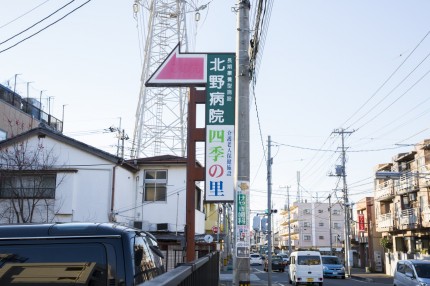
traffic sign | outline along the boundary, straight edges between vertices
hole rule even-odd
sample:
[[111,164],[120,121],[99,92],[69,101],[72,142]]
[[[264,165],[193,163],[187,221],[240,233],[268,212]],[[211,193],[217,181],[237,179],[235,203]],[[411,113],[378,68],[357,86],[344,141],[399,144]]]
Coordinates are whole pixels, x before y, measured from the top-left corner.
[[212,229],[213,233],[216,234],[217,234],[219,230],[218,226],[213,226]]

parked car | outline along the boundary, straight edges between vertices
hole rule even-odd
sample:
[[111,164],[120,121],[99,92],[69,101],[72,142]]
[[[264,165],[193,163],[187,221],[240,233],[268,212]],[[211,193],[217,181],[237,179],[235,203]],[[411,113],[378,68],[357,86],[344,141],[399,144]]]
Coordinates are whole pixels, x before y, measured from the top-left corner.
[[25,280],[26,285],[42,285],[71,282],[68,284],[91,285],[118,285],[129,286],[142,283],[164,273],[163,256],[157,245],[156,239],[152,235],[133,228],[129,228],[109,223],[65,223],[61,224],[34,224],[0,225],[0,285],[21,285]]
[[321,258],[322,258],[323,268],[323,273],[324,277],[340,278],[345,279],[345,268],[338,257],[334,256],[322,255]]
[[396,265],[393,280],[393,286],[421,286],[430,285],[430,261],[426,260],[399,260]]
[[[274,254],[271,258],[271,262],[273,272],[274,271],[278,270],[276,271],[284,272],[285,268],[285,264],[281,256],[275,255]],[[264,271],[268,272],[269,265],[268,261],[268,257],[267,256],[264,262]]]
[[278,255],[282,257],[282,258],[285,263],[286,264],[289,260],[289,258],[287,254],[283,253],[278,253]]
[[251,255],[250,253],[250,265],[262,265],[263,263],[263,259],[260,254],[256,253],[252,253]]

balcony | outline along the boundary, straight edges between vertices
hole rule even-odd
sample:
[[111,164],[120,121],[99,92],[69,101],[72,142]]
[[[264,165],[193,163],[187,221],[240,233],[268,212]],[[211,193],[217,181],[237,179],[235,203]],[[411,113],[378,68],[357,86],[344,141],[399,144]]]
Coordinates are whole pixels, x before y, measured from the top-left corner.
[[391,213],[385,213],[387,214],[382,214],[378,216],[376,223],[376,230],[379,232],[389,231],[393,229],[394,224],[393,223],[393,218]]
[[418,189],[418,177],[416,174],[409,172],[405,173],[403,173],[400,177],[398,181],[398,185],[395,187],[397,196],[398,195],[400,195],[415,191]]
[[419,221],[418,222],[418,217],[417,215],[419,212],[418,208],[409,208],[411,209],[406,209],[401,211],[400,216],[399,214],[398,227],[401,229],[414,229],[416,228]]
[[375,200],[378,201],[389,201],[393,199],[394,197],[394,187],[393,180],[386,180],[388,181],[384,181],[382,184],[378,184],[377,189],[375,192]]
[[289,234],[288,229],[288,227],[280,229],[279,234],[279,235],[283,236],[287,236],[293,234],[293,230],[291,230]]

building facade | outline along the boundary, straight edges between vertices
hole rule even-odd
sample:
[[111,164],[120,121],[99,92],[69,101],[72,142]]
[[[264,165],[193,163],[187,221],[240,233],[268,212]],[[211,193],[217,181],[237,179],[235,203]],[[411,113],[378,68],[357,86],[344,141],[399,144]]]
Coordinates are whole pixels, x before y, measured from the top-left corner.
[[382,234],[381,242],[385,247],[386,252],[385,256],[386,274],[392,275],[396,261],[402,259],[423,258],[428,256],[429,250],[430,224],[430,140],[428,139],[415,145],[414,150],[406,153],[397,154],[390,163],[380,164],[375,167],[375,190],[374,194],[375,202],[376,230]]
[[7,87],[0,84],[0,141],[10,138],[21,133],[37,127],[41,124],[48,126],[55,131],[62,132],[63,128],[63,122],[51,115],[43,111],[41,106],[40,99],[22,97]]
[[344,220],[345,218],[343,209],[340,203],[333,203],[333,204],[318,202],[313,203],[301,202],[294,202],[289,209],[285,209],[280,212],[281,216],[279,230],[279,242],[280,248],[288,250],[289,244],[289,237],[291,237],[291,244],[292,250],[305,249],[318,249],[329,252],[330,247],[336,251],[342,251],[342,243],[344,236]]
[[367,268],[373,272],[383,272],[383,261],[382,259],[384,250],[380,243],[381,235],[380,233],[376,231],[374,199],[373,197],[365,197],[356,203],[357,220],[355,232],[358,245],[357,253],[358,251],[358,266],[362,268]]

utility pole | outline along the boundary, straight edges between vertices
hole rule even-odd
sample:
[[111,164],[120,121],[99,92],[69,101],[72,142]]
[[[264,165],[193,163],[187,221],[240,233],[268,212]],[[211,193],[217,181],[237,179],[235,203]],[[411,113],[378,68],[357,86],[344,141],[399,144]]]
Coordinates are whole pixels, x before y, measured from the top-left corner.
[[343,129],[336,129],[331,133],[339,134],[341,135],[342,149],[341,153],[342,155],[342,170],[341,174],[343,181],[344,208],[345,214],[345,238],[344,236],[345,261],[346,275],[350,278],[350,272],[351,268],[349,256],[350,256],[350,207],[348,199],[348,194],[346,180],[346,160],[345,141],[344,143],[345,138],[345,134],[350,134],[355,131],[347,131]]
[[[249,36],[250,31],[249,26],[249,22],[250,0],[237,0],[237,30],[236,71],[236,86],[237,102],[236,106],[237,126],[236,132],[237,144],[237,182],[242,182],[243,185],[249,186],[250,178],[250,146],[249,125],[250,121],[249,106],[250,63],[249,56],[249,45],[250,41]],[[235,227],[234,234],[234,239],[235,253],[233,256],[233,285],[250,286],[250,260],[249,255],[239,255],[238,247],[239,243],[243,243],[245,247],[245,251],[249,253],[250,249],[249,222],[245,233],[244,241],[240,241],[239,235],[238,216],[238,208],[239,204],[238,195],[235,195],[234,204],[234,223]],[[249,214],[250,208],[248,202],[245,207],[245,212],[247,215],[247,221],[249,221]],[[249,196],[249,189],[244,196]],[[239,190],[239,186],[236,186],[236,190]]]
[[297,202],[300,203],[301,201],[300,186],[300,171],[297,171]]
[[268,193],[267,205],[267,209],[268,209],[267,213],[268,227],[267,236],[268,234],[268,286],[272,286],[272,236],[271,238],[272,232],[272,225],[271,220],[272,212],[271,197],[272,181],[271,166],[273,162],[271,156],[271,138],[269,135],[268,140],[268,148],[267,171]]
[[290,207],[289,194],[289,190],[290,186],[287,186],[287,198],[288,216],[288,247],[289,253],[288,257],[292,256],[291,255],[292,250],[291,241],[291,224]]
[[329,227],[330,243],[330,255],[333,255],[333,249],[332,232],[332,216],[331,199],[331,193],[328,197],[329,203]]

